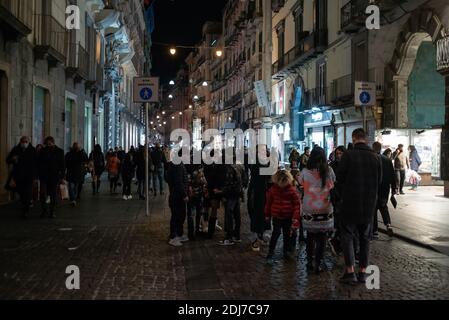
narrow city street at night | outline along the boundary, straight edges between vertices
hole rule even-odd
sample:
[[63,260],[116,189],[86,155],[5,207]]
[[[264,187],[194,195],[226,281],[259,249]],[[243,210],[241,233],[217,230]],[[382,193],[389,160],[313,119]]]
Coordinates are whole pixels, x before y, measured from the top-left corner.
[[[386,304],[418,305],[432,299],[432,307],[449,299],[449,1],[441,0],[0,0],[0,302],[39,306],[67,303],[67,310],[81,311],[76,305],[141,306],[153,317],[161,312],[164,318],[195,319],[278,319],[281,312],[303,316],[299,309],[338,313],[337,307],[342,306],[342,314],[360,317],[373,311],[383,315]],[[38,314],[33,308],[15,308]],[[349,304],[363,308],[359,313]]]

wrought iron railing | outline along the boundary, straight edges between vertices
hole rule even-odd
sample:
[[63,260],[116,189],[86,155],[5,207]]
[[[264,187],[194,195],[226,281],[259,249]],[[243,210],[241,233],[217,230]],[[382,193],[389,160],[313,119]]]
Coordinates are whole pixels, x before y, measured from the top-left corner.
[[352,0],[341,8],[341,28],[344,29],[349,26],[353,24],[358,24],[365,20],[365,11],[370,2],[369,0]]
[[78,74],[82,76],[85,79],[87,79],[89,75],[89,53],[78,43],[69,43],[67,52],[66,56],[67,60],[67,67],[76,69]]
[[27,27],[31,30],[33,27],[33,1],[27,0],[0,0],[0,7],[2,7],[8,11],[17,19],[21,22]]
[[38,47],[43,47],[50,48],[54,50],[60,55],[64,57],[66,56],[66,43],[67,33],[65,28],[53,17],[49,15],[35,15],[35,26],[34,30],[35,38],[35,45]]

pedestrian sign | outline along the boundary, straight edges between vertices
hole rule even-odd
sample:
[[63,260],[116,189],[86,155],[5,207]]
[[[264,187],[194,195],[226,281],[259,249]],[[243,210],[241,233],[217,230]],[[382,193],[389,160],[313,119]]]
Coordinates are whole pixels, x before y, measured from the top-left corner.
[[158,96],[159,88],[159,78],[153,77],[137,77],[139,78],[134,78],[133,83],[133,102],[136,103],[159,102],[159,94]]
[[376,85],[375,83],[365,82],[355,82],[355,106],[374,106],[376,103]]

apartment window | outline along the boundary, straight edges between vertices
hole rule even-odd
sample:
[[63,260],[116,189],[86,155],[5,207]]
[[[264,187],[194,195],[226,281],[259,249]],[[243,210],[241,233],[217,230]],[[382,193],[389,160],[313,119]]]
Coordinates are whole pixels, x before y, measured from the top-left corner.
[[319,104],[325,104],[326,81],[326,65],[323,61],[322,63],[319,63],[318,70],[318,82],[319,80],[318,87],[318,98]]
[[302,40],[303,36],[303,26],[304,22],[303,15],[303,7],[302,0],[300,4],[298,7],[294,12],[295,28],[295,43],[298,44]]
[[367,42],[363,41],[362,42],[356,43],[354,47],[354,77],[355,81],[367,81],[368,75],[368,66],[367,68],[368,62],[368,56],[366,43]]
[[263,34],[261,31],[259,34],[259,53],[262,53],[263,51]]
[[278,60],[282,62],[281,63],[282,65],[284,56],[285,48],[285,21],[283,21],[277,26],[276,30],[277,28],[278,47]]

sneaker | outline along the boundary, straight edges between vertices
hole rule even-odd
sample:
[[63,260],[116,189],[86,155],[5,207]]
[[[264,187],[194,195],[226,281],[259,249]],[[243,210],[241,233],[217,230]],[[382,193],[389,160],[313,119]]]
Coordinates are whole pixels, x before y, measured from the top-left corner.
[[260,250],[260,245],[258,240],[255,240],[251,245],[251,249],[255,252],[259,252]]
[[387,234],[391,237],[395,236],[394,235],[394,232],[392,227],[390,226],[392,225],[388,225],[387,228]]
[[376,233],[373,233],[372,239],[374,240],[378,240],[379,239],[379,235],[378,232],[374,232]]
[[133,199],[132,195],[129,195],[128,198],[128,200],[132,200]]
[[76,201],[72,201],[71,203],[72,207],[76,207],[77,203]]
[[169,239],[171,240],[167,243],[170,245],[176,247],[180,247],[184,245],[176,238],[172,239]]
[[122,198],[124,198],[122,199],[126,201],[127,199],[128,201],[128,197],[125,195],[124,194]]
[[242,243],[242,240],[239,238],[233,237],[232,241],[235,243]]
[[357,283],[358,281],[357,277],[356,277],[355,273],[346,273],[340,278],[340,282],[344,283],[345,284],[353,285]]
[[367,275],[365,272],[359,272],[357,276],[357,279],[359,283],[366,283]]
[[224,240],[219,242],[218,245],[223,246],[231,246],[235,244],[232,240],[226,239]]
[[180,237],[175,238],[177,239],[181,242],[183,242],[181,243],[187,242],[189,241],[189,237],[185,235],[184,235]]

